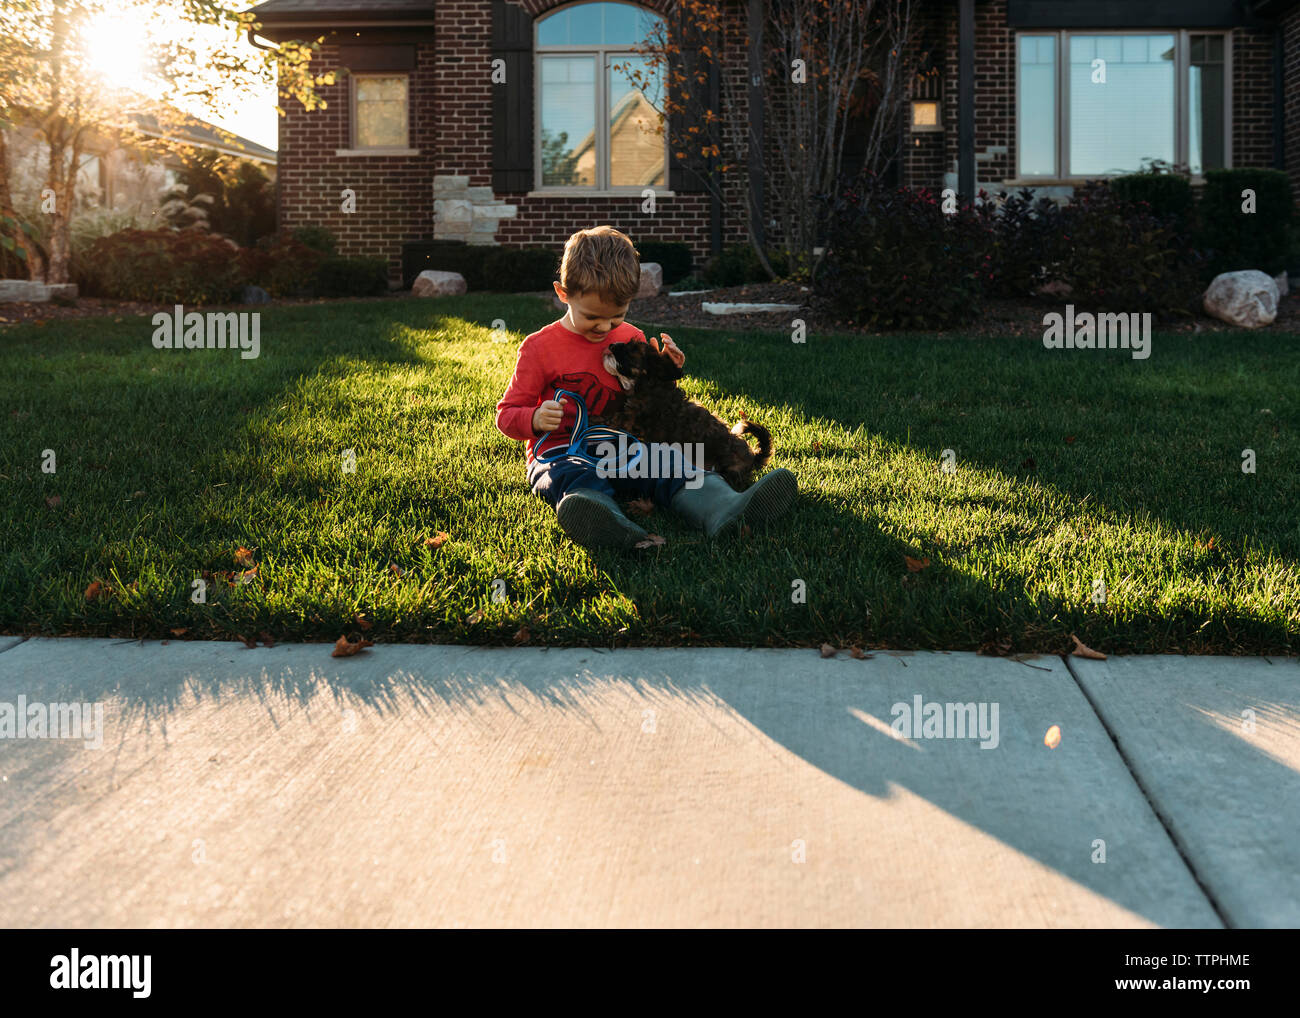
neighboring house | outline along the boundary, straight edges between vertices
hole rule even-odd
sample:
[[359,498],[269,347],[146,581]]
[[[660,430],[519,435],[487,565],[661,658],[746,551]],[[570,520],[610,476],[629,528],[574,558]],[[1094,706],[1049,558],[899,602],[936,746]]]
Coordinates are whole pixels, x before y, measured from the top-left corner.
[[[76,212],[83,213],[105,208],[145,216],[159,208],[161,195],[174,184],[182,160],[169,153],[141,151],[106,132],[98,132],[83,141],[76,186]],[[39,196],[47,178],[48,148],[35,131],[30,128],[18,127],[10,131],[8,148],[12,190],[19,207],[36,207],[39,203]],[[257,162],[271,179],[275,179],[276,152],[243,138],[225,139],[214,126],[192,119],[186,126],[170,129],[167,136],[198,149],[223,153]],[[147,135],[159,136],[157,122],[136,118],[133,129]]]
[[[349,71],[324,90],[326,110],[290,109],[279,125],[280,225],[322,224],[337,233],[344,252],[385,257],[398,277],[403,244],[437,236],[475,243],[560,245],[575,229],[607,222],[642,240],[684,240],[698,259],[747,237],[746,213],[759,234],[776,224],[763,201],[762,164],[754,158],[727,175],[729,215],[696,176],[709,162],[694,152],[677,161],[648,102],[614,67],[629,60],[653,18],[674,16],[672,0],[633,3],[534,0],[269,0],[254,9],[263,36],[276,41],[327,35],[318,70]],[[899,180],[912,186],[953,187],[963,194],[1029,185],[1063,196],[1082,179],[1138,170],[1144,158],[1189,165],[1195,175],[1219,165],[1288,168],[1300,193],[1300,0],[912,0],[917,14]],[[765,96],[751,73],[744,26],[761,22],[764,0],[725,0],[721,63],[697,89],[699,101],[719,111],[725,133],[762,132]],[[684,47],[686,69],[699,66],[698,39]],[[641,211],[645,187],[657,191],[654,214]],[[709,129],[696,113],[674,127]],[[345,189],[355,195],[355,212],[342,212]]]

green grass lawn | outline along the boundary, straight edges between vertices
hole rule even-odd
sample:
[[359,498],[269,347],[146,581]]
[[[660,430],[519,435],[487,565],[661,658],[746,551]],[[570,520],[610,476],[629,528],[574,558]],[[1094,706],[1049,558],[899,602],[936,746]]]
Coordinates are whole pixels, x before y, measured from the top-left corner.
[[[460,298],[343,303],[264,310],[259,359],[228,351],[155,351],[149,319],[86,319],[1,332],[0,479],[4,494],[0,558],[0,629],[9,633],[117,636],[224,639],[265,631],[277,639],[336,640],[364,612],[376,641],[507,643],[525,626],[532,644],[820,645],[1065,652],[1071,633],[1104,652],[1295,653],[1300,643],[1300,336],[1271,332],[1200,335],[1156,334],[1149,361],[1118,351],[1046,351],[1038,339],[810,336],[668,329],[687,355],[685,388],[728,421],[743,411],[772,429],[778,447],[773,462],[798,474],[802,498],[781,529],[710,541],[657,510],[646,525],[668,544],[636,553],[591,552],[570,543],[524,481],[523,447],[496,432],[493,416],[523,336],[557,316],[540,298],[483,294]],[[194,578],[235,569],[238,547],[250,548],[259,569],[246,584],[210,583],[206,605],[190,601]],[[85,599],[94,579],[114,588],[106,598]],[[955,451],[955,474],[940,470],[943,449]],[[1256,473],[1241,471],[1245,448],[1256,452]],[[508,342],[493,342],[494,319],[510,329]],[[909,573],[904,556],[931,561],[922,572]],[[54,450],[56,472],[41,471],[45,449]],[[1104,605],[1092,601],[1098,577],[1108,590]],[[344,472],[344,449],[354,449],[356,472]],[[451,535],[439,548],[424,543],[439,531]]]

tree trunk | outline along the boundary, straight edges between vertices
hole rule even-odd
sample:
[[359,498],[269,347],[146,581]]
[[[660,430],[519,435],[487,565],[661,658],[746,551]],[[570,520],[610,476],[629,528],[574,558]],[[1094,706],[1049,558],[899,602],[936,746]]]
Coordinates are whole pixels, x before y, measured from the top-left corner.
[[60,132],[51,133],[49,141],[49,166],[46,187],[53,192],[54,210],[51,214],[48,283],[61,284],[70,282],[70,234],[71,210],[68,206],[72,199],[71,189],[67,185],[64,166],[66,149]]
[[31,241],[23,229],[22,221],[13,207],[8,166],[7,137],[4,126],[0,124],[0,216],[8,217],[16,224],[13,235],[14,242],[23,253],[29,281],[41,281],[45,271],[44,261],[39,250]]

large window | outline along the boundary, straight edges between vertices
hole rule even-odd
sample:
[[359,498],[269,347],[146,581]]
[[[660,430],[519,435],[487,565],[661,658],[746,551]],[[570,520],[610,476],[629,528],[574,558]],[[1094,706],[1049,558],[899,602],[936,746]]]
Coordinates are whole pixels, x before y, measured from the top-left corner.
[[667,136],[659,130],[658,110],[663,108],[662,82],[643,57],[628,51],[645,40],[658,19],[651,12],[626,3],[594,2],[565,7],[539,20],[536,25],[537,77],[537,177],[539,189],[614,191],[666,186]]
[[1057,179],[1109,176],[1137,171],[1149,160],[1187,166],[1194,175],[1230,164],[1230,126],[1226,36],[1182,31],[1143,33],[1063,32],[1020,34],[1017,38],[1017,164],[1019,177]]
[[352,77],[353,118],[352,149],[406,150],[408,144],[408,79],[406,75],[359,75]]

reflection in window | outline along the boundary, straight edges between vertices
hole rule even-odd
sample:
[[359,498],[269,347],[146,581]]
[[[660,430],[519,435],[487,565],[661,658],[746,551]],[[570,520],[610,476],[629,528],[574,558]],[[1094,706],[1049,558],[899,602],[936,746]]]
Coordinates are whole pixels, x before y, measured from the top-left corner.
[[1019,124],[1018,143],[1020,174],[1051,176],[1056,175],[1056,38],[1051,36],[1022,36],[1018,40],[1018,112]]
[[407,77],[400,76],[358,76],[354,77],[355,99],[355,121],[353,147],[358,148],[407,148],[408,142]]
[[657,110],[664,108],[661,82],[646,59],[627,50],[648,38],[658,20],[651,12],[625,3],[598,2],[567,7],[537,22],[540,187],[638,188],[666,185],[666,142]]

